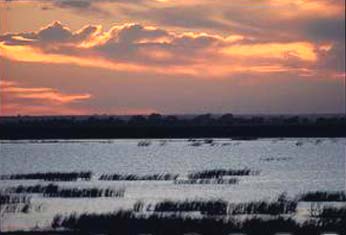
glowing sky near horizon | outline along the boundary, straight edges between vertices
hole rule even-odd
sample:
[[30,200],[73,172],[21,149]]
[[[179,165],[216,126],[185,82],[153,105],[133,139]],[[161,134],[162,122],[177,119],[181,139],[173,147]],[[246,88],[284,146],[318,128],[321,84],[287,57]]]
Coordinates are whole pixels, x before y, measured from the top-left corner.
[[0,0],[0,84],[1,100],[0,115],[18,115],[112,114],[185,113],[338,113],[345,112],[345,0],[234,0],[230,1],[212,0],[13,0]]

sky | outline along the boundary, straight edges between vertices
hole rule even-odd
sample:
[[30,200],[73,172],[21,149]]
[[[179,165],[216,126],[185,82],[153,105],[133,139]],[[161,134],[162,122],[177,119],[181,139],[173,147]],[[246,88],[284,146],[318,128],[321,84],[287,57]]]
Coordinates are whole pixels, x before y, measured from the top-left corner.
[[0,0],[0,115],[56,115],[117,114],[121,115],[158,113],[169,114],[226,113],[245,114],[261,114],[340,113],[345,112],[345,0],[141,0]]

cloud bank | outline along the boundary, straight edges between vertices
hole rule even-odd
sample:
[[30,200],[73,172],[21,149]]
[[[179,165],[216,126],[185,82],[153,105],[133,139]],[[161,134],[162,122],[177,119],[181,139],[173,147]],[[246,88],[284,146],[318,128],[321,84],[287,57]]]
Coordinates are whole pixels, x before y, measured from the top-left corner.
[[181,74],[204,78],[223,77],[241,73],[262,72],[260,73],[294,72],[298,75],[309,76],[317,70],[316,66],[320,61],[322,53],[326,54],[333,49],[334,45],[304,41],[277,42],[273,41],[261,42],[242,35],[233,34],[225,36],[200,32],[178,32],[161,28],[132,23],[114,26],[107,30],[103,30],[101,25],[87,25],[78,30],[74,31],[57,21],[34,32],[8,33],[0,36],[0,48],[1,56],[10,60],[26,62],[69,64],[88,67],[94,67],[111,70],[133,72],[147,72],[163,74]]
[[0,62],[1,80],[15,82],[6,92],[1,104],[13,113],[21,110],[25,113],[104,113],[166,112],[287,112],[331,112],[344,110],[345,48],[345,2],[341,0],[234,0],[230,1],[218,0],[173,0],[0,0],[1,21],[0,34]]

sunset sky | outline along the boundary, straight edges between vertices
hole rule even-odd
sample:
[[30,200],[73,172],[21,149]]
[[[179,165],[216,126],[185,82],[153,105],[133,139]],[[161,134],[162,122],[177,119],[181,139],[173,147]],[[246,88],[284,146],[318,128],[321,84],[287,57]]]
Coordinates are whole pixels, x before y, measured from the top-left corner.
[[125,114],[172,113],[239,113],[243,114],[310,113],[336,113],[345,112],[345,0],[24,0],[0,0],[0,69],[1,115]]

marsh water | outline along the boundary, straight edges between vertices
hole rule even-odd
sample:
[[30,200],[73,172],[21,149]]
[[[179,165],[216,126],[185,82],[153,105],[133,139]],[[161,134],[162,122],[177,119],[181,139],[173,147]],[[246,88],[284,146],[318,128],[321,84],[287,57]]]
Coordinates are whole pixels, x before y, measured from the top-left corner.
[[[164,200],[222,199],[231,202],[243,202],[273,199],[285,191],[289,197],[312,191],[345,191],[346,138],[282,138],[275,139],[238,140],[224,139],[200,139],[190,140],[186,139],[144,140],[135,139],[127,140],[38,140],[0,141],[0,175],[23,174],[41,172],[57,172],[90,171],[94,174],[91,181],[53,182],[64,187],[91,187],[125,189],[124,197],[96,198],[48,198],[37,195],[32,195],[32,202],[35,207],[28,213],[20,213],[1,211],[1,231],[28,229],[48,228],[55,214],[61,214],[93,212],[98,213],[111,212],[120,208],[127,209],[132,208],[135,202],[153,203]],[[176,184],[169,180],[164,181],[146,180],[129,181],[125,180],[111,181],[100,181],[99,176],[103,174],[122,174],[147,175],[168,173],[179,175],[179,179],[185,179],[188,174],[197,171],[216,169],[246,169],[255,170],[258,174],[240,177],[236,176],[240,181],[236,184]],[[1,190],[18,185],[50,184],[49,182],[34,180],[0,180]]]

